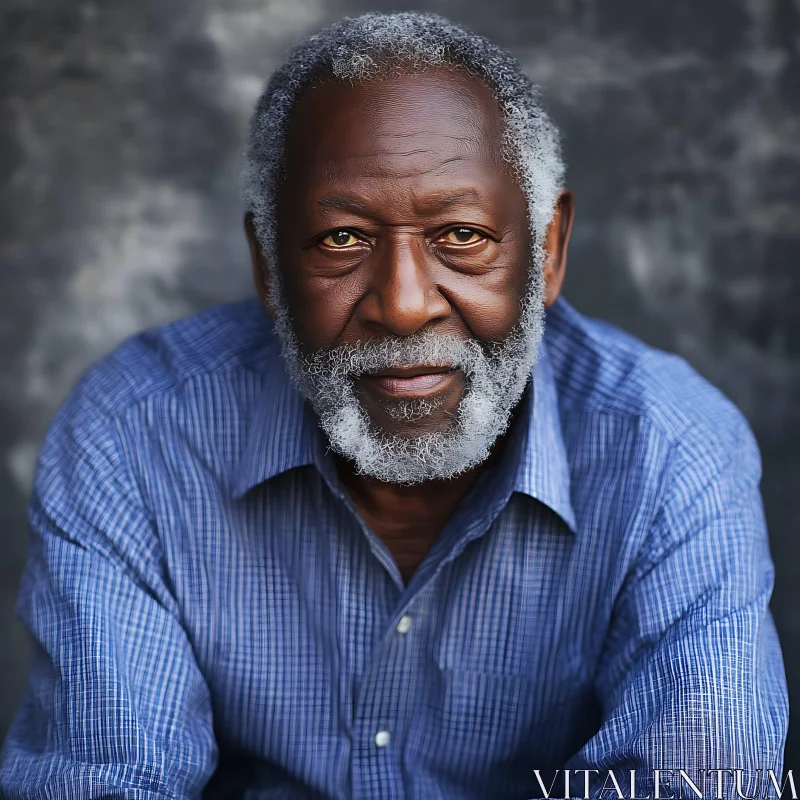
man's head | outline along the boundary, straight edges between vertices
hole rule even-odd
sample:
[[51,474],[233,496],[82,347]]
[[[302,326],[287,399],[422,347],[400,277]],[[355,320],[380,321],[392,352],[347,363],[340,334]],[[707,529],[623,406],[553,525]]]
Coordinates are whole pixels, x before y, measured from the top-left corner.
[[253,114],[244,170],[244,193],[249,212],[247,225],[259,294],[275,320],[289,370],[317,412],[334,449],[354,461],[357,470],[389,482],[412,483],[458,475],[483,461],[507,424],[528,380],[542,333],[544,305],[554,301],[560,288],[572,215],[571,195],[560,192],[563,173],[557,134],[539,104],[537,91],[508,54],[436,16],[412,14],[370,15],[342,21],[299,43],[269,82]]

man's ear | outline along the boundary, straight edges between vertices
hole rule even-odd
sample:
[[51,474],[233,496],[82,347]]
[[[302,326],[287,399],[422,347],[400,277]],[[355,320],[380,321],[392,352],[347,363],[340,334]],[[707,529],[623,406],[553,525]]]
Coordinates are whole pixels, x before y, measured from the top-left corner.
[[244,217],[244,227],[250,251],[255,287],[261,302],[267,313],[274,321],[275,313],[269,301],[270,277],[268,266],[256,233],[253,213],[248,211]]
[[546,257],[544,267],[545,289],[545,307],[551,306],[557,299],[561,291],[565,275],[567,260],[567,251],[575,213],[574,198],[573,193],[569,190],[563,189],[558,198],[555,212],[547,231],[545,243]]

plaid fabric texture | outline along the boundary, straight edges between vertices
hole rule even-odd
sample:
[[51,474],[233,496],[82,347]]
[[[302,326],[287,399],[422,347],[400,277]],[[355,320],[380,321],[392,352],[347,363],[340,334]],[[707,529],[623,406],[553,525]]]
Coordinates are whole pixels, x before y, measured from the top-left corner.
[[652,768],[683,769],[697,781],[701,769],[745,769],[743,789],[751,795],[769,768],[780,774],[788,713],[783,661],[768,605],[774,576],[759,491],[760,456],[744,417],[681,359],[655,350],[559,301],[548,311],[547,330],[534,376],[499,463],[483,473],[407,586],[383,542],[360,520],[343,488],[315,418],[287,378],[272,325],[254,300],[219,307],[127,340],[84,376],[55,417],[41,451],[30,506],[30,553],[17,608],[35,643],[29,687],[1,756],[0,793],[5,798],[420,798],[526,798],[542,795],[534,770],[597,769],[589,791],[599,796],[606,769],[636,770],[639,793],[652,792]]

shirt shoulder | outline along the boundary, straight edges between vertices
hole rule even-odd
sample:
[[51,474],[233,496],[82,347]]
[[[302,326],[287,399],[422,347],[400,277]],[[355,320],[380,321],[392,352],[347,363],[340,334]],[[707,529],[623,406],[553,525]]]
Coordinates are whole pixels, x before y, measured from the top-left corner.
[[743,414],[727,396],[703,377],[682,357],[654,348],[609,323],[583,316],[562,299],[548,312],[546,341],[553,365],[562,415],[611,415],[661,439],[673,460],[710,476],[719,471],[739,452],[745,439],[752,468],[760,472],[760,465],[751,430]]
[[176,434],[176,423],[195,412],[195,434],[209,428],[200,414],[216,395],[227,399],[231,394],[225,386],[229,374],[231,385],[243,384],[242,373],[256,371],[263,360],[276,357],[274,347],[270,346],[272,325],[256,300],[246,301],[213,307],[189,317],[130,336],[82,375],[52,420],[38,455],[29,515],[35,529],[55,531],[124,565],[146,583],[143,573],[158,574],[160,546],[151,518],[152,484],[161,485],[166,477],[154,467],[157,457],[173,447],[176,460],[200,456],[197,442],[187,430]]
[[207,376],[259,370],[265,359],[277,357],[277,349],[269,345],[274,344],[272,323],[256,299],[247,299],[206,309],[185,318],[140,332],[127,338],[89,368],[77,382],[62,410],[72,406],[73,415],[78,409],[74,405],[86,404],[107,418],[116,417],[138,403],[154,395],[176,391],[187,382]]

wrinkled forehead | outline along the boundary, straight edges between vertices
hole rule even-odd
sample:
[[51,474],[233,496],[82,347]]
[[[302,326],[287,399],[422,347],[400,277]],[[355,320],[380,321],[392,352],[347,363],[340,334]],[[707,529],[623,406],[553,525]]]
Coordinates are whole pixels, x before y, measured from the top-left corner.
[[491,87],[464,69],[438,66],[421,70],[396,70],[381,78],[355,82],[328,77],[316,79],[305,89],[292,110],[287,126],[283,173],[287,179],[298,179],[311,173],[332,176],[387,168],[390,163],[402,171],[404,163],[410,169],[447,169],[447,165],[459,161],[496,168],[504,164],[502,156],[505,122],[500,106]]

